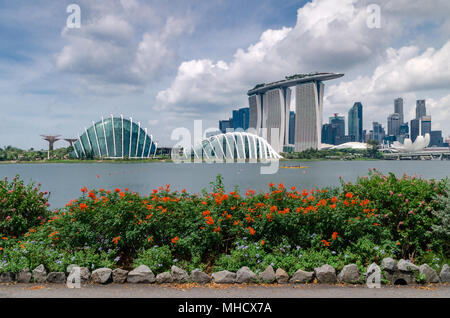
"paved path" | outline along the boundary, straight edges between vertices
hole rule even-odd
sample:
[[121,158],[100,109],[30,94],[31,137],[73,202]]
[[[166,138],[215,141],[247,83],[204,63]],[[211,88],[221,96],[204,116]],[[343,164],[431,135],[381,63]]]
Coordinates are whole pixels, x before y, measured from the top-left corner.
[[354,298],[358,297],[367,298],[414,298],[418,297],[437,298],[450,298],[450,284],[437,284],[422,286],[384,286],[379,289],[370,289],[365,286],[348,286],[313,284],[309,285],[267,285],[263,286],[247,285],[232,286],[212,284],[204,286],[191,284],[177,285],[136,285],[128,284],[120,285],[114,284],[104,285],[87,285],[79,289],[68,289],[65,285],[59,284],[0,284],[0,298],[52,298],[56,297],[65,298],[133,298],[137,297],[142,298],[311,298]]

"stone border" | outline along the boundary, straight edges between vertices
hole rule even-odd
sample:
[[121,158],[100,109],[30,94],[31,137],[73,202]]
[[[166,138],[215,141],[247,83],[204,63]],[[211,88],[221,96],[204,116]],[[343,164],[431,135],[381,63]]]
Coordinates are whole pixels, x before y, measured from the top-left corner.
[[185,270],[173,265],[170,272],[164,272],[156,275],[144,264],[131,271],[120,269],[100,268],[95,270],[91,273],[87,268],[78,266],[74,264],[68,266],[66,272],[53,272],[47,273],[45,268],[42,264],[31,271],[27,268],[17,273],[7,272],[0,274],[0,283],[64,283],[72,281],[78,277],[80,283],[85,284],[90,282],[98,284],[106,284],[113,283],[122,284],[126,282],[131,284],[148,283],[146,284],[190,283],[206,284],[212,282],[219,284],[261,283],[268,284],[274,283],[283,284],[303,284],[315,282],[329,284],[339,283],[354,284],[370,283],[374,273],[379,272],[380,282],[383,277],[389,284],[394,285],[417,284],[419,276],[423,279],[418,283],[450,283],[450,268],[448,264],[444,264],[439,276],[435,270],[425,263],[419,267],[408,260],[401,260],[397,263],[393,258],[386,258],[382,260],[381,267],[374,263],[369,266],[363,277],[360,273],[356,264],[349,264],[344,266],[341,272],[337,275],[335,269],[326,263],[310,272],[299,269],[290,277],[281,267],[275,271],[270,265],[262,272],[257,275],[247,267],[243,267],[235,273],[225,270],[213,273],[211,276],[197,269],[193,270],[189,275]]

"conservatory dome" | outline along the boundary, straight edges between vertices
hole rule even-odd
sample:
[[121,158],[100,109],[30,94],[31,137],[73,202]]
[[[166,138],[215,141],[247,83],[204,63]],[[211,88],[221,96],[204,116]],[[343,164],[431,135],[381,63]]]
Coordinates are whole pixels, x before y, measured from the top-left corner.
[[148,158],[156,154],[157,145],[154,140],[153,136],[147,134],[147,129],[142,128],[140,123],[133,122],[132,118],[124,119],[123,116],[115,117],[112,116],[105,119],[103,118],[96,123],[92,122],[92,126],[85,128],[83,133],[78,136],[78,140],[74,144],[74,153],[77,158],[132,158],[139,159]]
[[230,132],[228,133],[215,135],[205,139],[200,143],[185,152],[186,155],[207,160],[240,159],[273,160],[282,158],[265,139],[259,136],[245,132]]

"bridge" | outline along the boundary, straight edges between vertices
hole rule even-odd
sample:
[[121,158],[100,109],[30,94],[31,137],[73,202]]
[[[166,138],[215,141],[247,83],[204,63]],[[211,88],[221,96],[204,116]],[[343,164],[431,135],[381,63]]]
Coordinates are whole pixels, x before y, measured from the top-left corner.
[[426,150],[414,152],[399,152],[395,153],[393,152],[387,153],[383,153],[384,159],[389,160],[450,160],[450,150],[448,147],[447,149],[431,150]]

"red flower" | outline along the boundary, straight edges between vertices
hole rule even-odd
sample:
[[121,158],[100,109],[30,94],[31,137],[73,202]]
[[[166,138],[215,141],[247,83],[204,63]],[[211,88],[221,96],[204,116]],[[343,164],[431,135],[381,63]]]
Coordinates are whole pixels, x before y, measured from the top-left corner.
[[321,242],[322,242],[324,247],[330,246],[330,242],[329,242],[325,240],[321,240]]
[[333,240],[336,240],[338,236],[338,233],[337,232],[333,232],[332,237]]
[[253,235],[257,232],[251,227],[248,227],[249,231],[251,235]]
[[179,242],[179,237],[177,236],[173,238],[172,238],[171,242],[174,244],[177,244],[178,240]]

